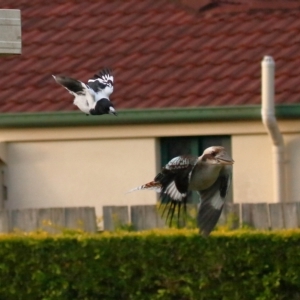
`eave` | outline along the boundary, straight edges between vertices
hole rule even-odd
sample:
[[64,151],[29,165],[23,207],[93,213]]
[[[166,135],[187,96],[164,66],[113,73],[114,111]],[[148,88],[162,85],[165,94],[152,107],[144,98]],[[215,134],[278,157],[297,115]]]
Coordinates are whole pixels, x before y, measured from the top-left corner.
[[[252,105],[250,106],[230,106],[208,107],[180,108],[143,109],[130,109],[118,110],[118,117],[109,115],[99,116],[87,116],[79,111],[47,112],[40,112],[30,113],[26,112],[18,113],[0,113],[0,128],[46,127],[88,126],[107,125],[140,124],[184,123],[199,122],[233,121],[242,120],[261,120],[260,110],[262,106],[258,105]],[[276,115],[278,119],[293,119],[300,118],[300,104],[292,104],[288,105],[278,105],[276,108]]]

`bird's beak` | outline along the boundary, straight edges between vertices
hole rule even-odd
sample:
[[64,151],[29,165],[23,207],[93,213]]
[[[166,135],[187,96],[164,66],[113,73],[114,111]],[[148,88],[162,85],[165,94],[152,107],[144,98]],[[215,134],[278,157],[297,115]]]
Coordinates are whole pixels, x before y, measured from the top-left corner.
[[117,116],[117,113],[113,107],[110,107],[109,110],[109,114],[113,114],[113,115]]
[[222,156],[217,157],[218,162],[225,165],[230,165],[234,164],[234,161],[229,155],[225,154],[220,155]]

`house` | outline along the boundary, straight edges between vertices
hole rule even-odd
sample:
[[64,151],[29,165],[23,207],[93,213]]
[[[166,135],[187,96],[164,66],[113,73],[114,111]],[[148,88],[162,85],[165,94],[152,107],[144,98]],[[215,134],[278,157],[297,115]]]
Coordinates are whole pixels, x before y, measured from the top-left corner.
[[[265,55],[271,55],[276,63],[276,113],[285,144],[286,201],[299,201],[300,188],[298,181],[300,174],[300,77],[300,5],[298,1],[234,0],[164,0],[158,1],[144,0],[62,1],[22,0],[18,1],[2,0],[2,8],[21,9],[23,50],[21,57],[1,57],[0,78],[0,150],[3,198],[2,207],[11,209],[37,207],[78,206],[95,206],[100,216],[102,205],[154,204],[158,198],[153,191],[125,194],[128,190],[153,178],[161,165],[180,153],[200,154],[209,145],[225,145],[235,161],[232,183],[232,198],[234,202],[274,202],[274,189],[272,143],[261,121],[261,61]],[[104,65],[114,69],[115,90],[111,98],[119,112],[119,116],[84,116],[72,103],[73,97],[53,81],[52,74],[62,74],[86,81]]]

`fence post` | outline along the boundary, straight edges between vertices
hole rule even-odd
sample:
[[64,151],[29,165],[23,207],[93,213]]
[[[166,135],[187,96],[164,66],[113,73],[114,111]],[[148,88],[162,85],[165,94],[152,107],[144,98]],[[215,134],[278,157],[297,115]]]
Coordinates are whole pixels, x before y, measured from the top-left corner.
[[165,223],[163,219],[161,217],[156,205],[135,205],[130,207],[131,211],[131,221],[133,225],[136,230],[143,230],[157,228],[161,228],[165,227]]
[[258,229],[262,229],[266,230],[270,228],[269,216],[268,207],[267,203],[254,203],[252,206],[252,214],[253,226]]
[[64,208],[40,208],[38,214],[38,227],[41,229],[46,231],[50,233],[58,233],[62,231],[65,227],[65,215]]
[[9,231],[9,211],[5,210],[1,210],[0,213],[0,233],[8,233]]
[[267,203],[241,203],[241,221],[242,225],[248,225],[255,228],[262,229],[268,229],[270,225],[269,224],[269,216]]
[[284,220],[285,228],[289,229],[290,228],[298,228],[299,224],[298,223],[298,207],[297,203],[284,203],[283,206],[283,216]]
[[240,205],[239,203],[235,203],[225,202],[220,218],[218,222],[218,225],[225,226],[229,226],[229,229],[236,229],[239,227],[240,219],[240,215],[239,217],[240,211]]
[[281,229],[285,228],[284,221],[283,212],[282,203],[269,203],[268,206],[269,206],[270,224],[271,229]]
[[129,224],[128,207],[126,206],[103,206],[103,216],[104,230],[107,230],[112,231],[123,225]]
[[[95,210],[94,208],[86,207],[69,207],[71,208],[66,207],[65,209],[64,207],[65,215],[65,227],[67,228],[76,229],[80,229],[86,232],[96,232],[96,217]],[[90,220],[88,219],[91,218]]]
[[10,217],[10,222],[11,228],[10,226],[10,231],[18,230],[26,232],[37,230],[38,226],[38,209],[24,209],[20,210],[16,209],[18,210],[12,210],[11,213]]

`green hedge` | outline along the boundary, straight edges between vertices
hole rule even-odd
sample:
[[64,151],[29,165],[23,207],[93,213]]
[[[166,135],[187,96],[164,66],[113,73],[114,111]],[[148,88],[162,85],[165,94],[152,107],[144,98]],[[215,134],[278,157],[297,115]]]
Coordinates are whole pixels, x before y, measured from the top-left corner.
[[206,239],[199,236],[196,231],[175,230],[135,233],[124,233],[89,235],[59,236],[33,235],[26,236],[18,235],[0,236],[0,299],[6,300],[29,299],[57,300],[132,299],[171,299],[182,300],[186,299],[229,300],[257,299],[261,300],[292,299],[300,299],[300,231],[291,231],[272,233],[254,232],[214,233]]

